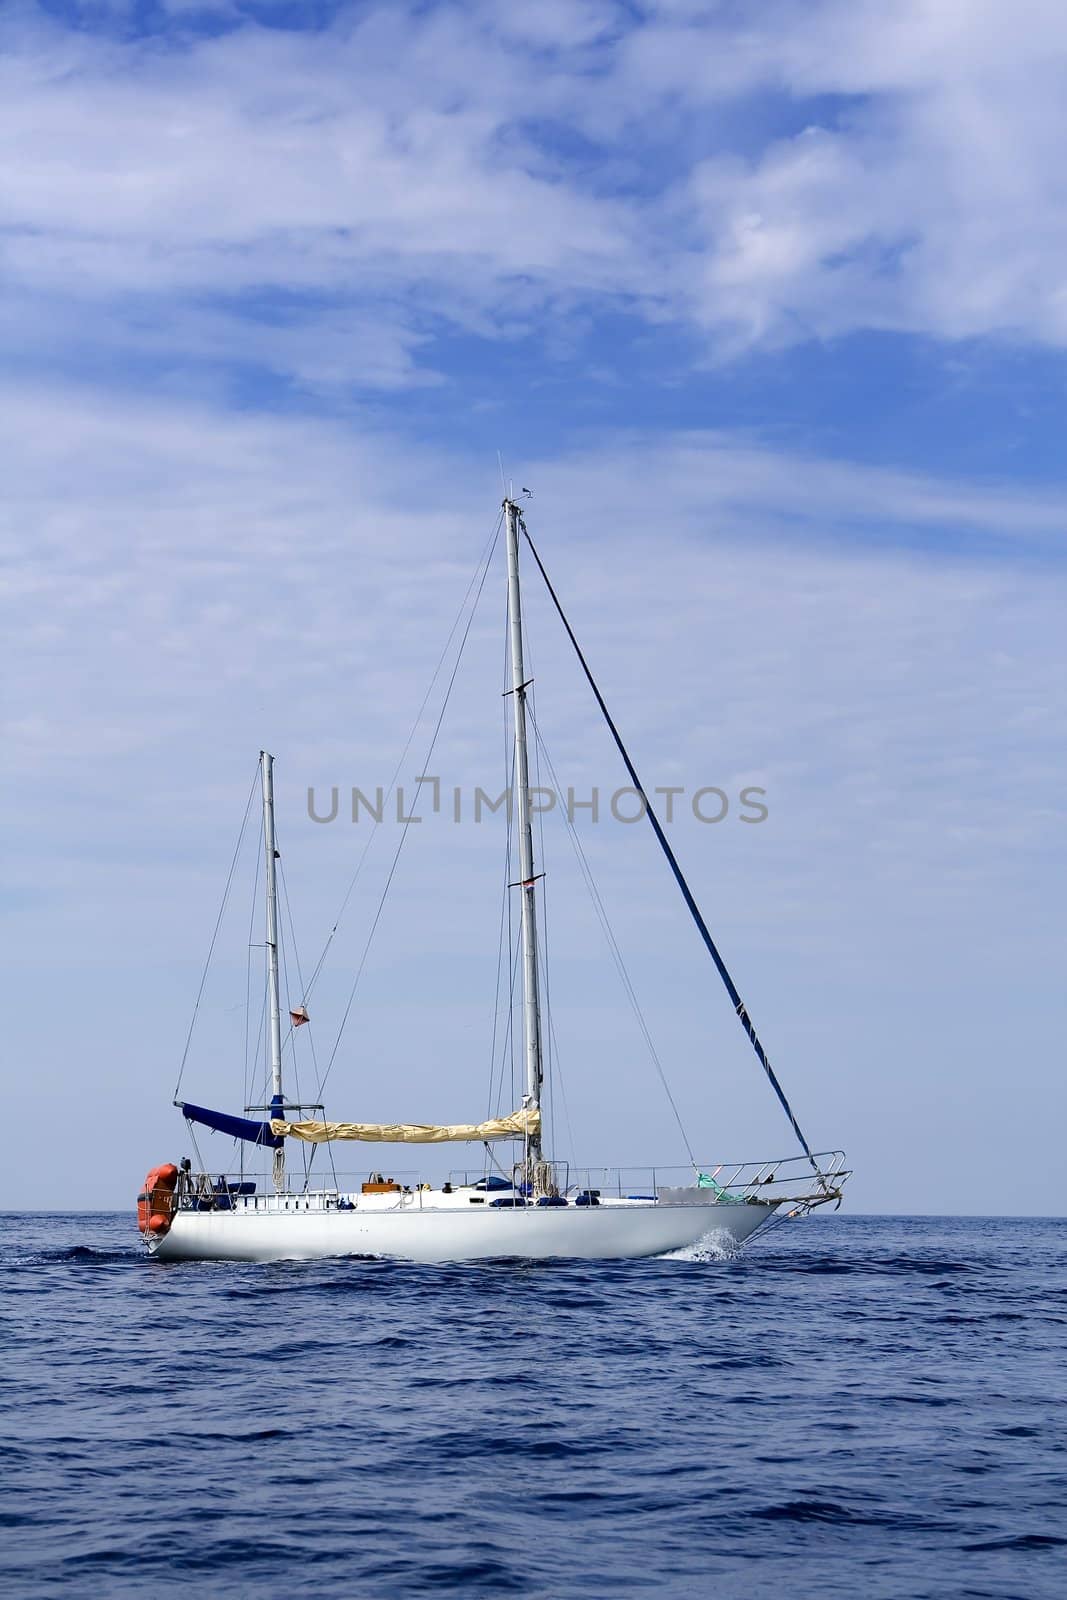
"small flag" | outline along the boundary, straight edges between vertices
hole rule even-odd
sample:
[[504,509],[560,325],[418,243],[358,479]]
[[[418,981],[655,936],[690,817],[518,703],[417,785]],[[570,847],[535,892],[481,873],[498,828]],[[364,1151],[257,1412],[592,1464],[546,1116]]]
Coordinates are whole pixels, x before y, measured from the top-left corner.
[[289,1012],[293,1027],[296,1028],[310,1021],[309,1015],[305,1007],[302,1006]]

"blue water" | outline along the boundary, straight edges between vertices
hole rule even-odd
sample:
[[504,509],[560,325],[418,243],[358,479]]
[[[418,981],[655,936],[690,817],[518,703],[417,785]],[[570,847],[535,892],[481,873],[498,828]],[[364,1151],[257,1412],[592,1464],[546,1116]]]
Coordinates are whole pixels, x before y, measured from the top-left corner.
[[584,1596],[1013,1597],[1067,1596],[1067,1221],[834,1217],[783,1227],[736,1259],[674,1259],[600,1265],[502,1264],[435,1268],[367,1261],[251,1266],[147,1263],[130,1216],[4,1216],[0,1238],[0,1588],[19,1599],[91,1596],[301,1597]]

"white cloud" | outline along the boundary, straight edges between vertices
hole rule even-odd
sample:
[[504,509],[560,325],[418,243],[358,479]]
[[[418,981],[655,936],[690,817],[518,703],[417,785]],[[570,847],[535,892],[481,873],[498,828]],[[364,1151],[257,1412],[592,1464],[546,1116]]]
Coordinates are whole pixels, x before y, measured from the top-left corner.
[[804,126],[743,157],[713,154],[694,166],[679,201],[695,207],[699,242],[694,295],[703,322],[735,344],[787,342],[872,328],[923,333],[946,339],[998,334],[1062,347],[1067,341],[1067,199],[1060,156],[1061,109],[1067,74],[1067,17],[1060,6],[1037,0],[1009,10],[988,0],[910,0],[901,6],[826,0],[814,6],[778,5],[762,8],[755,25],[731,11],[723,24],[712,10],[683,30],[669,18],[628,38],[624,66],[630,84],[647,83],[659,98],[708,109],[758,88],[789,97]]
[[[79,306],[87,321],[111,304],[129,344],[147,319],[130,316],[129,296],[184,300],[184,325],[199,295],[246,296],[245,320],[223,344],[247,338],[258,292],[327,296],[326,305],[295,307],[293,317],[316,325],[310,340],[329,341],[337,304],[357,306],[363,322],[373,316],[401,353],[418,340],[417,328],[435,313],[467,327],[502,326],[546,296],[621,292],[627,287],[631,221],[623,205],[590,198],[556,177],[533,146],[513,132],[501,77],[510,57],[500,40],[448,13],[423,17],[381,10],[308,35],[252,28],[163,49],[153,40],[119,44],[43,25],[10,28],[0,86],[0,132],[18,154],[0,177],[0,204],[6,227],[2,258],[10,293]],[[305,374],[323,363],[301,361],[301,342],[267,330],[273,358]],[[164,316],[155,337],[185,347]],[[383,368],[391,381],[402,363],[393,359]]]
[[[211,317],[234,321],[222,349],[248,342],[262,293],[304,297],[292,310],[308,337],[263,336],[272,359],[310,382],[331,383],[334,364],[312,355],[338,317],[372,318],[385,353],[365,366],[366,384],[414,380],[420,341],[432,319],[489,334],[546,324],[561,306],[618,307],[704,326],[713,348],[734,350],[876,327],[956,338],[993,334],[1061,346],[1067,339],[1067,217],[1059,147],[1067,35],[1063,8],[1035,0],[1010,11],[982,0],[911,0],[898,8],[833,0],[759,8],[659,6],[639,19],[610,6],[559,2],[532,22],[484,5],[343,10],[329,28],[300,34],[242,22],[210,38],[189,30],[168,41],[68,31],[21,6],[6,19],[0,85],[0,134],[15,154],[0,177],[4,273],[17,314],[72,306],[128,349],[146,296],[161,307],[158,340],[185,328],[215,299],[191,348],[211,342]],[[232,314],[232,296],[245,296],[244,326]]]

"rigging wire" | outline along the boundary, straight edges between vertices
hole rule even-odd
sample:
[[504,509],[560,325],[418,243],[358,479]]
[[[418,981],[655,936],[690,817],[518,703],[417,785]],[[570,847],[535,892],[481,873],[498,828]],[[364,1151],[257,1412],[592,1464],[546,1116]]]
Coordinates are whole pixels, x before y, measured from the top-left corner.
[[[553,1059],[567,1133],[570,1156],[569,1166],[576,1166],[576,1148],[566,1092],[565,1080],[560,1063],[560,1055],[554,1020],[550,1014],[549,1019],[549,1029],[552,1037]],[[554,1131],[554,1142],[559,1133]]]
[[519,521],[525,538],[551,598],[635,789],[643,801],[646,815],[704,944],[733,1003],[736,1014],[815,1174],[825,1190],[827,1183],[757,1034],[746,1007],[715,943],[609,711],[560,601],[519,511]]
[[[243,1088],[245,1106],[251,1101],[251,1061],[249,1053],[250,1039],[251,1004],[252,951],[255,946],[253,937],[258,899],[260,865],[263,857],[263,820],[261,815],[259,827],[259,837],[255,857],[256,862],[250,911],[247,949],[246,970],[245,1022]],[[258,1035],[255,1049],[258,1053]]]
[[[387,793],[391,797],[408,754],[477,581],[479,572],[495,546],[503,519],[501,510],[487,545],[475,566],[473,573],[393,773]],[[319,978],[328,953],[380,826],[380,819],[376,815],[336,917],[302,998],[302,1003],[306,1004]]]
[[506,854],[504,880],[502,888],[499,926],[493,1013],[489,1060],[490,1068],[487,1119],[493,1116],[493,1090],[496,1071],[497,1045],[500,1023],[502,976],[505,964],[505,949],[510,954],[510,935],[505,939],[507,927],[507,908],[510,902],[508,875],[508,862]]
[[[537,813],[540,871],[540,964],[543,981],[544,1004],[541,1010],[549,1025],[545,1042],[544,1076],[548,1091],[548,1126],[550,1147],[554,1143],[556,1130],[555,1123],[554,1078],[556,1064],[554,1052],[555,1035],[553,1025],[549,974],[550,949],[547,907],[547,857],[545,845],[544,807],[539,807]],[[528,632],[526,638],[526,674],[531,683],[527,701],[530,717],[535,729],[534,758],[534,772],[538,793],[542,792],[541,777],[541,743],[537,738],[535,669]]]
[[[685,1127],[659,1055],[652,1037],[590,864],[573,821],[565,806],[563,817],[586,886],[629,1002],[675,1119],[686,1151],[695,1171],[697,1166]],[[562,792],[555,768],[536,719],[532,717],[536,746],[542,751],[557,794]]]
[[492,1026],[489,1056],[490,1067],[487,1118],[491,1118],[493,1114],[492,1103],[497,1054],[497,1043],[500,1024],[500,999],[504,966],[506,911],[508,887],[505,882],[501,903]]
[[[411,809],[405,819],[401,833],[362,953],[329,1059],[318,1088],[320,1098],[333,1066],[386,901],[409,830],[412,816],[425,778],[419,775]],[[474,597],[460,641],[456,659],[447,684],[443,701],[422,765],[423,775],[429,765],[446,712],[489,569],[503,519],[501,515],[483,555],[483,562]],[[467,592],[469,598],[474,580]]]
[[[261,1059],[261,1048],[265,1043],[267,1020],[267,996],[266,985],[264,981],[260,1010],[259,1023],[252,1057],[252,1061],[261,1060],[261,1072],[260,1087],[258,1094],[258,1102],[265,1104],[269,1103],[270,1096],[268,1087],[271,1069],[264,1055]],[[246,1109],[251,1102],[255,1081],[254,1070],[249,1076],[249,1092],[246,1097]]]
[[[289,933],[302,1000],[305,993],[298,948],[283,862],[279,860],[279,873]],[[316,1079],[319,1075],[313,1023],[310,1018],[306,1022],[308,1043]],[[310,1180],[310,1175],[319,1146],[311,1145],[309,1154],[305,1154],[305,1181]],[[295,1068],[297,1052],[296,1047],[297,1030],[290,1011],[290,1026],[289,1039],[292,1043],[293,1059]],[[337,1187],[337,1175],[335,1167],[332,1140],[327,1140],[326,1146],[335,1188]],[[300,1099],[299,1077],[297,1078],[297,1095]],[[288,993],[288,979],[286,975],[287,997]]]
[[[511,861],[513,808],[511,804],[511,772],[509,758],[509,711],[507,691],[508,673],[508,603],[505,599],[503,678],[504,691],[501,698],[503,717],[503,771],[506,801],[505,806],[505,845],[497,960],[492,1033],[489,1060],[489,1095],[487,1116],[493,1116],[493,1099],[497,1073],[497,1043],[500,1026],[501,1004],[501,979],[505,966],[505,950],[507,954],[509,1019],[504,1038],[504,1051],[509,1048],[513,977],[512,964],[513,937],[511,907]],[[499,1096],[503,1089],[503,1064],[501,1064],[497,1109],[499,1115]]]
[[[290,1024],[289,1033],[283,1046],[291,1044],[293,1078],[295,1083],[297,1104],[301,1102],[302,1098],[300,1083],[299,1064],[295,1043],[295,1029],[291,1020],[292,1001],[288,973],[287,948],[284,936],[283,924],[279,921],[277,932],[277,945],[281,960],[281,986],[284,993],[285,1007],[290,1016]],[[309,1170],[308,1152],[305,1146],[301,1150],[306,1188]],[[280,851],[276,866],[280,868]],[[276,875],[282,879],[280,869]],[[284,878],[283,881],[283,899],[284,897]]]
[[[278,876],[281,882],[283,898],[299,988],[303,1000],[304,987],[295,930],[283,864],[279,859],[278,866]],[[317,1076],[318,1070],[314,1039],[313,1026],[309,1017],[307,1024],[307,1038],[314,1068]],[[290,1012],[290,1028],[285,1045],[291,1044],[294,1062],[296,1062],[296,1026],[292,1021],[292,1012]]]
[[[494,1060],[490,1095],[491,1115],[501,1116],[507,1070],[510,1066],[508,1105],[513,1108],[519,1102],[516,1084],[514,1038],[515,999],[521,949],[521,938],[516,934],[508,950],[509,985],[505,1027],[498,1074]],[[495,1101],[492,1093],[495,1084]]]
[[519,1101],[516,1058],[517,1054],[516,1001],[521,933],[515,924],[514,898],[511,892],[511,883],[518,874],[514,865],[515,841],[514,774],[515,767],[514,723],[507,690],[510,679],[510,647],[508,621],[510,610],[510,587],[505,598],[505,625],[503,631],[503,683],[505,692],[502,696],[504,772],[505,791],[510,793],[506,807],[505,878],[507,898],[508,944],[511,967],[508,994],[508,1019],[504,1053],[501,1060],[498,1112],[503,1095],[505,1069],[509,1069],[508,1106],[518,1105]]
[[253,779],[228,874],[222,900],[216,920],[202,974],[179,1068],[173,1099],[177,1102],[193,1034],[217,938],[225,912],[256,786],[259,777],[258,769]]

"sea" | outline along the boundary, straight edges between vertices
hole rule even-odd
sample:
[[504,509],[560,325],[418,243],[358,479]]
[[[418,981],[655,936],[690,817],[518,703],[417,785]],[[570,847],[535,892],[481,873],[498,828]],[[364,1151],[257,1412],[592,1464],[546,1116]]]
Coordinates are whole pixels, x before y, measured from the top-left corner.
[[267,1265],[159,1264],[145,1259],[132,1215],[6,1215],[0,1221],[0,1592],[15,1599],[189,1595],[204,1600],[515,1596],[552,1600],[618,1596],[1038,1600],[1067,1597],[1067,1220],[837,1216],[783,1225],[731,1257],[715,1245],[639,1263],[498,1263],[433,1267],[359,1259]]

